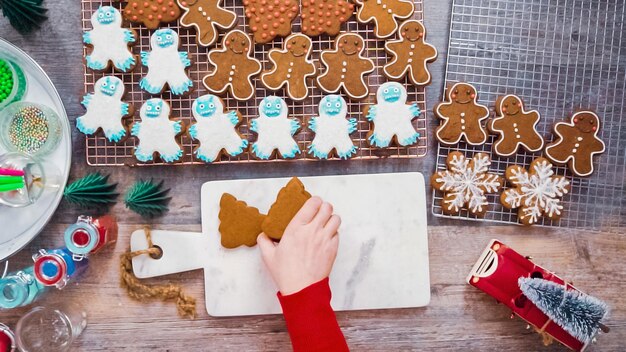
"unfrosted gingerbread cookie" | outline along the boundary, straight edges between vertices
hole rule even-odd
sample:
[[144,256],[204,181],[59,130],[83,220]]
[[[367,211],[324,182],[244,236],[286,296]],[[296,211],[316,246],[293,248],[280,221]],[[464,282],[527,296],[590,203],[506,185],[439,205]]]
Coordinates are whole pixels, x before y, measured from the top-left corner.
[[581,111],[574,114],[571,118],[569,123],[561,122],[555,124],[554,129],[557,139],[549,144],[545,150],[546,156],[556,163],[563,164],[567,163],[571,171],[578,176],[589,176],[594,172],[593,159],[594,155],[605,152],[605,144],[598,136],[600,128],[600,120],[597,114],[591,111]]
[[361,23],[368,23],[373,21],[375,26],[374,31],[375,35],[379,38],[386,38],[394,34],[398,28],[398,20],[406,19],[412,16],[414,12],[413,0],[354,0],[358,6],[357,15],[357,20]]
[[157,98],[153,98],[146,101],[142,106],[140,110],[141,121],[133,124],[131,130],[131,134],[136,137],[138,141],[134,153],[136,158],[142,162],[153,161],[155,152],[159,154],[161,160],[169,163],[179,160],[182,156],[183,152],[181,147],[176,140],[177,136],[182,133],[182,125],[180,121],[170,119],[170,108],[168,103],[161,99]]
[[220,209],[218,217],[220,221],[219,227],[219,231],[221,235],[221,245],[226,248],[232,249],[244,245],[251,248],[257,244],[257,237],[262,231],[261,226],[266,216],[260,213],[258,209],[254,207],[248,206],[246,202],[238,200],[232,195],[228,193],[224,193],[220,200]]
[[223,102],[216,96],[208,94],[195,99],[192,105],[192,113],[196,122],[189,129],[189,133],[192,138],[201,144],[193,151],[197,158],[209,163],[219,159],[222,154],[232,156],[236,156],[242,153],[248,147],[248,141],[244,138],[236,131],[236,127],[241,121],[241,114],[237,111],[224,111]]
[[303,183],[297,177],[293,177],[279,192],[275,201],[270,208],[267,215],[262,224],[262,230],[268,237],[279,241],[282,237],[285,230],[293,218],[311,196],[306,190]]
[[322,51],[320,60],[325,67],[324,73],[317,78],[318,84],[321,89],[328,93],[334,93],[343,88],[349,97],[356,99],[361,99],[366,97],[369,93],[369,89],[364,77],[373,72],[375,67],[372,60],[362,55],[365,48],[363,39],[360,35],[351,33],[344,33],[337,37],[334,44],[334,49]]
[[346,0],[301,0],[302,10],[301,18],[302,20],[301,27],[302,33],[312,37],[324,34],[331,36],[335,36],[340,33],[341,25],[349,19],[353,15],[354,9],[354,5]]
[[96,81],[93,94],[86,94],[83,99],[82,104],[87,110],[85,114],[77,118],[76,123],[77,128],[83,133],[89,135],[96,133],[98,130],[102,130],[108,140],[112,142],[120,142],[127,134],[127,130],[122,120],[133,115],[133,109],[131,105],[122,101],[125,91],[124,83],[119,78],[112,76],[105,76]]
[[249,21],[249,27],[253,34],[253,38],[256,43],[267,43],[278,37],[285,37],[291,33],[291,25],[299,12],[299,2],[296,0],[244,0],[245,14]]
[[257,141],[252,144],[252,150],[255,156],[260,159],[269,159],[276,151],[283,158],[294,158],[296,154],[300,153],[300,149],[293,137],[300,128],[300,122],[296,119],[290,119],[288,116],[288,107],[284,99],[274,96],[268,96],[263,99],[258,107],[259,117],[251,120],[250,130],[258,134]]
[[214,49],[209,52],[208,57],[209,62],[214,66],[213,72],[203,78],[203,82],[205,86],[209,91],[219,94],[229,90],[235,99],[243,101],[250,99],[254,94],[254,86],[251,79],[261,72],[261,63],[252,56],[252,45],[250,39],[247,34],[239,30],[232,30],[222,39],[222,49]]
[[223,0],[177,0],[184,13],[180,19],[180,24],[185,27],[194,27],[196,31],[197,44],[204,46],[209,46],[214,44],[217,39],[219,29],[226,30],[233,28],[237,22],[237,17],[234,12],[227,10],[222,7]]
[[143,24],[149,29],[157,29],[161,23],[167,23],[176,21],[180,17],[181,11],[180,9],[174,0],[129,0],[123,10],[123,17],[131,22]]
[[371,123],[373,127],[368,134],[367,140],[370,145],[381,148],[388,147],[394,141],[401,146],[408,146],[417,143],[420,135],[415,129],[411,121],[418,117],[421,113],[416,103],[410,104],[406,104],[407,96],[407,92],[405,88],[402,84],[395,82],[386,82],[380,86],[377,92],[377,104],[366,107],[364,113],[366,117]]
[[264,72],[261,77],[261,81],[268,89],[277,90],[284,86],[290,98],[297,101],[305,99],[308,95],[307,80],[315,75],[316,69],[310,58],[312,45],[310,38],[302,34],[294,34],[285,39],[283,49],[273,49],[268,52],[269,60],[273,66],[271,70]]
[[136,57],[131,53],[130,46],[135,44],[137,37],[135,31],[122,27],[122,17],[118,10],[111,6],[101,6],[94,13],[91,18],[92,30],[86,31],[83,35],[83,43],[94,49],[85,58],[87,67],[93,70],[106,70],[111,62],[116,70],[123,72],[127,72],[132,71],[136,64]]
[[192,89],[193,83],[187,75],[186,70],[191,64],[187,52],[178,52],[179,38],[177,33],[171,29],[168,28],[155,31],[151,37],[150,41],[152,52],[141,52],[141,56],[142,64],[148,68],[148,73],[140,82],[140,87],[151,94],[159,94],[165,90],[166,84],[174,95],[182,95],[188,93]]
[[548,160],[544,158],[537,158],[530,164],[529,171],[518,165],[513,165],[508,167],[505,174],[506,178],[513,187],[506,190],[501,194],[500,201],[507,209],[518,209],[518,218],[521,223],[527,225],[536,224],[543,215],[553,220],[560,218],[562,214],[563,208],[560,198],[569,192],[570,188],[570,182],[564,176],[555,176],[552,166]]
[[541,150],[544,144],[543,139],[537,130],[536,127],[540,119],[540,114],[537,110],[526,111],[522,100],[518,96],[512,95],[507,95],[498,98],[496,102],[496,117],[488,123],[488,127],[491,132],[498,135],[497,139],[493,144],[493,151],[497,154],[503,156],[509,156],[517,152],[518,148],[522,147],[530,152],[535,152]]
[[436,131],[436,137],[442,144],[451,145],[457,144],[464,136],[468,144],[475,145],[479,145],[484,144],[487,138],[487,134],[483,125],[483,121],[489,117],[489,110],[486,106],[482,105],[477,102],[478,97],[476,89],[472,85],[465,83],[457,83],[447,89],[445,101],[438,104],[434,109],[435,115],[441,119],[442,121]]
[[396,80],[402,79],[407,75],[412,83],[417,86],[430,84],[431,76],[426,64],[433,61],[437,58],[437,51],[434,46],[425,42],[426,30],[421,22],[414,20],[410,20],[403,23],[400,28],[399,33],[400,39],[386,42],[385,47],[386,52],[392,57],[391,61],[384,66],[383,71],[385,75],[391,79]]
[[345,100],[339,95],[327,95],[322,98],[319,104],[319,116],[312,117],[309,121],[309,128],[316,134],[308,148],[310,154],[318,158],[323,159],[329,158],[334,151],[340,159],[346,159],[352,157],[356,152],[357,148],[350,138],[350,134],[356,130],[357,119],[353,118],[346,119],[347,115],[347,106]]

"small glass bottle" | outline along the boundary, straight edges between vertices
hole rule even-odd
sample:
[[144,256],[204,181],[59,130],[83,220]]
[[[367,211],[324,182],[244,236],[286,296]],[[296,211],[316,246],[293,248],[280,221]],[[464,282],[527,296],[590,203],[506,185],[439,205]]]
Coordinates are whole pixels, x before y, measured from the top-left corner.
[[76,277],[86,269],[88,264],[88,259],[84,257],[74,259],[72,253],[66,248],[47,250],[41,249],[37,254],[33,255],[34,265],[34,275],[37,280],[45,286],[54,286],[61,290],[72,279]]
[[0,309],[8,309],[25,306],[33,302],[45,291],[45,287],[35,279],[34,272],[34,266],[29,267],[10,274],[1,279],[0,280]]
[[70,350],[72,344],[83,331],[87,325],[87,314],[83,307],[71,301],[66,302],[50,307],[36,307],[32,309],[20,318],[16,327],[15,334],[17,345],[22,352],[65,352]]
[[118,225],[114,216],[107,215],[94,219],[88,216],[79,216],[77,222],[71,225],[65,230],[64,237],[65,245],[74,254],[75,260],[77,256],[86,256],[97,252],[106,245],[117,241],[118,231]]

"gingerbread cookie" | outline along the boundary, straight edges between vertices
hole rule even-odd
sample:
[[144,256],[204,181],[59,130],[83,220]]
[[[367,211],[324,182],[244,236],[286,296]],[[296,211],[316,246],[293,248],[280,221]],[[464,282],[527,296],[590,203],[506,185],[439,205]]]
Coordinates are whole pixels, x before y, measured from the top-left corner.
[[315,76],[316,70],[315,66],[310,58],[312,45],[310,38],[302,34],[294,34],[285,39],[283,50],[277,49],[273,49],[268,52],[269,60],[274,66],[271,70],[263,72],[261,80],[268,89],[277,90],[286,84],[286,91],[290,98],[297,101],[305,99],[308,95],[307,80],[311,77]]
[[345,33],[336,38],[334,49],[322,51],[320,60],[325,67],[324,73],[317,78],[318,84],[321,89],[328,93],[334,93],[343,88],[347,95],[355,99],[360,99],[364,98],[368,95],[369,90],[364,77],[374,71],[375,66],[371,59],[362,56],[365,48],[363,38],[357,34]]
[[176,140],[177,136],[182,133],[182,125],[180,121],[170,119],[170,108],[168,103],[161,99],[157,98],[153,98],[146,101],[142,106],[140,110],[141,121],[133,124],[130,133],[138,139],[137,145],[134,152],[136,158],[140,161],[145,162],[153,160],[154,153],[158,153],[163,161],[168,163],[176,161],[181,158],[183,153],[182,148]]
[[348,1],[344,0],[301,0],[302,10],[301,18],[302,20],[301,27],[302,33],[312,37],[324,34],[331,36],[335,36],[340,33],[340,26],[351,17],[354,11],[354,5]]
[[142,64],[148,68],[148,73],[140,82],[140,87],[151,94],[158,94],[162,93],[167,85],[174,95],[182,95],[188,93],[192,89],[193,83],[187,75],[186,70],[191,64],[187,52],[178,52],[179,38],[177,33],[171,29],[168,28],[155,31],[151,37],[150,41],[152,52],[141,52],[141,56]]
[[312,117],[309,121],[309,128],[316,134],[308,148],[310,154],[320,159],[328,159],[334,151],[340,159],[346,159],[352,157],[356,152],[357,148],[351,140],[350,135],[356,130],[357,120],[354,118],[346,119],[347,115],[347,105],[344,99],[339,95],[327,95],[320,100],[319,107],[319,116]]
[[190,126],[189,131],[190,136],[195,140],[199,141],[200,145],[195,149],[194,153],[198,159],[210,163],[220,158],[223,153],[229,156],[236,156],[242,153],[248,147],[248,141],[244,138],[236,131],[236,127],[241,121],[241,114],[237,111],[224,111],[223,103],[219,98],[213,95],[207,94],[195,99],[192,105],[192,113],[197,123]]
[[221,245],[226,248],[232,249],[244,245],[251,248],[257,244],[257,237],[262,231],[261,226],[266,216],[260,213],[257,208],[248,206],[246,202],[238,200],[232,195],[228,193],[224,193],[220,200],[220,209],[218,217],[220,221],[219,227],[219,231],[221,235]]
[[600,120],[597,114],[591,111],[581,111],[574,114],[570,119],[570,123],[560,122],[554,125],[554,132],[557,136],[557,139],[548,145],[545,150],[546,155],[555,163],[563,164],[568,163],[569,169],[575,174],[579,176],[587,176],[592,174],[594,170],[593,163],[593,159],[594,155],[605,152],[605,143],[597,136],[600,129]]
[[180,16],[182,12],[174,0],[129,0],[123,10],[123,17],[131,22],[143,24],[149,29],[153,30],[158,28],[161,23],[167,23],[176,21]]
[[229,90],[235,99],[243,101],[250,99],[254,94],[254,85],[250,79],[261,72],[261,63],[252,56],[252,45],[250,39],[247,34],[239,30],[233,30],[226,35],[222,41],[222,48],[209,51],[208,60],[215,67],[212,73],[204,77],[203,82],[206,88],[210,91],[218,94]]
[[133,112],[132,106],[122,101],[125,91],[124,83],[119,78],[112,76],[105,76],[96,81],[93,94],[86,94],[83,99],[82,103],[87,111],[84,115],[77,118],[76,123],[77,128],[83,133],[89,135],[94,134],[99,129],[103,131],[107,139],[111,142],[119,142],[126,136],[127,130],[121,120],[132,116]]
[[233,28],[237,22],[237,17],[234,12],[227,10],[222,7],[223,0],[178,0],[179,6],[183,9],[184,13],[180,19],[180,24],[185,27],[194,27],[196,31],[197,44],[204,46],[209,46],[214,44],[218,36],[218,29],[227,30]]
[[425,42],[426,30],[421,22],[414,20],[409,20],[402,24],[399,31],[400,39],[386,42],[385,47],[386,53],[392,57],[391,61],[383,67],[384,74],[391,79],[396,80],[401,80],[407,75],[412,83],[417,86],[430,84],[431,79],[431,75],[427,67],[427,63],[432,62],[436,59],[438,54],[436,48],[432,45]]
[[496,117],[488,123],[488,127],[491,132],[499,136],[493,145],[493,152],[502,156],[509,156],[517,152],[520,146],[530,152],[536,152],[543,148],[544,142],[536,127],[540,119],[540,114],[536,110],[526,111],[522,100],[518,96],[512,95],[506,95],[497,99],[495,108],[496,112]]
[[487,138],[487,134],[481,122],[489,117],[489,109],[485,106],[477,103],[477,93],[475,87],[466,83],[457,83],[447,89],[445,101],[437,105],[434,110],[436,116],[443,120],[436,131],[437,138],[442,144],[451,145],[457,144],[464,136],[468,144],[475,145],[484,144]]
[[434,189],[444,192],[443,200],[441,205],[443,213],[448,214],[455,214],[460,212],[462,208],[466,208],[470,213],[479,216],[484,216],[487,210],[488,201],[487,200],[486,193],[497,193],[503,185],[503,180],[500,176],[488,172],[491,161],[488,155],[483,153],[475,153],[472,159],[466,159],[462,152],[454,151],[449,153],[446,161],[448,169],[441,171],[437,171],[431,178],[431,184]]
[[513,187],[506,190],[501,194],[500,200],[502,205],[509,209],[514,209],[518,208],[518,218],[521,223],[527,225],[535,224],[544,215],[553,220],[558,219],[562,214],[563,207],[560,198],[569,192],[570,188],[570,182],[564,176],[554,176],[554,172],[550,163],[547,159],[541,157],[534,160],[530,165],[529,171],[520,166],[514,165],[508,167],[505,174],[506,178]]
[[262,224],[262,230],[268,237],[279,241],[282,237],[285,230],[289,223],[310,197],[311,199],[311,194],[305,190],[303,183],[297,177],[293,177],[279,192],[275,201],[270,208],[267,215]]
[[291,25],[299,12],[299,2],[296,0],[244,0],[243,2],[245,9],[245,15],[249,20],[249,27],[253,34],[253,40],[257,43],[261,44],[270,42],[276,37],[285,37],[291,33]]
[[252,145],[252,150],[255,156],[260,159],[269,159],[276,152],[283,158],[294,158],[296,154],[300,153],[300,149],[293,137],[300,128],[300,124],[298,120],[288,118],[288,107],[284,99],[274,96],[268,96],[263,99],[260,104],[258,110],[260,116],[250,121],[250,130],[258,134],[258,138]]
[[357,20],[361,23],[365,23],[374,22],[374,32],[377,37],[383,39],[388,37],[395,33],[398,28],[398,19],[406,19],[412,16],[414,12],[413,0],[354,0],[359,7],[357,11]]
[[128,72],[132,71],[136,64],[136,57],[131,53],[130,46],[135,44],[137,37],[135,31],[122,27],[122,17],[118,10],[111,6],[100,6],[91,17],[92,31],[86,31],[83,35],[83,42],[94,50],[85,57],[86,65],[89,69],[101,71],[105,70],[109,67],[109,63],[112,63],[115,69],[122,72]]
[[415,129],[411,121],[416,118],[422,113],[415,103],[411,104],[406,104],[407,96],[407,92],[405,88],[402,84],[395,82],[386,82],[380,86],[377,92],[377,104],[366,107],[364,113],[373,126],[369,133],[367,138],[368,142],[371,146],[382,148],[389,147],[394,140],[399,146],[407,146],[416,144],[420,135]]

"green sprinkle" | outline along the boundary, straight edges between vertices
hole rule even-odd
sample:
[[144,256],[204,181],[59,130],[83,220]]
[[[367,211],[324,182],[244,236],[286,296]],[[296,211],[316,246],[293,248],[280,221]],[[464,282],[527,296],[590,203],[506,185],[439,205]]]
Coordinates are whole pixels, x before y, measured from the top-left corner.
[[0,59],[0,103],[7,99],[14,87],[14,83],[12,73],[10,68],[8,64],[4,61]]

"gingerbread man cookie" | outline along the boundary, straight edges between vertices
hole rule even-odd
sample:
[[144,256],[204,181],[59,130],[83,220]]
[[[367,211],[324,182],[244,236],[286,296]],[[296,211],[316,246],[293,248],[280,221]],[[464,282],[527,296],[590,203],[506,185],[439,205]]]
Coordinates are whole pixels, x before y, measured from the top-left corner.
[[359,7],[357,11],[357,20],[361,23],[368,23],[373,21],[375,26],[374,31],[375,35],[379,38],[386,38],[395,33],[398,28],[398,19],[406,19],[412,16],[414,12],[413,0],[355,0]]
[[496,117],[488,123],[488,127],[491,132],[498,135],[498,139],[493,143],[493,151],[497,154],[503,156],[509,156],[515,153],[520,146],[530,152],[536,152],[543,148],[544,142],[536,127],[540,119],[540,115],[536,110],[526,111],[522,100],[518,96],[512,95],[507,95],[499,98],[496,102]]
[[426,30],[421,22],[414,20],[410,20],[403,23],[400,28],[399,34],[402,39],[386,42],[385,47],[386,52],[393,57],[391,61],[384,66],[383,71],[386,76],[394,80],[399,80],[408,75],[411,82],[415,85],[425,85],[431,82],[431,75],[427,67],[427,63],[435,60],[438,54],[436,48],[432,45],[425,42]]
[[157,29],[161,23],[167,23],[175,21],[180,17],[181,13],[180,9],[174,0],[129,0],[123,10],[123,17],[131,22],[143,24],[149,29]]
[[456,83],[451,88],[447,89],[445,101],[438,104],[434,110],[436,116],[443,120],[438,128],[436,132],[437,139],[443,144],[450,145],[457,144],[464,136],[468,144],[479,145],[484,144],[487,138],[487,134],[481,122],[489,117],[489,109],[485,106],[477,103],[477,93],[475,87],[466,83]]
[[335,48],[331,50],[326,50],[321,53],[320,60],[325,67],[324,73],[317,78],[318,84],[321,89],[328,93],[334,93],[343,88],[347,95],[355,99],[362,99],[368,95],[369,90],[364,77],[374,71],[375,66],[372,60],[363,56],[364,48],[364,40],[359,34],[345,33],[337,37],[335,41]]
[[269,60],[275,66],[269,71],[265,71],[261,77],[261,80],[268,89],[277,90],[286,84],[288,96],[294,100],[303,100],[308,96],[307,79],[314,76],[316,72],[316,68],[310,58],[312,45],[310,38],[302,34],[294,34],[285,39],[283,50],[277,49],[273,49],[269,51]]
[[227,10],[221,7],[223,0],[178,0],[178,4],[185,11],[180,20],[180,24],[185,27],[195,27],[196,31],[196,36],[198,44],[204,46],[209,46],[214,44],[218,36],[218,28],[225,30],[233,28],[237,22],[237,17],[235,13]]
[[339,34],[341,25],[351,17],[354,11],[354,5],[348,1],[344,0],[302,0],[301,29],[303,33],[311,37],[326,34],[330,36],[335,36]]
[[208,54],[208,60],[215,67],[212,73],[204,77],[203,82],[206,88],[210,91],[216,93],[222,93],[229,89],[235,99],[243,101],[250,99],[254,94],[254,85],[250,79],[261,72],[261,63],[252,56],[252,45],[249,36],[240,30],[233,30],[226,35],[222,41],[222,49],[212,49]]
[[293,21],[299,13],[299,2],[296,0],[244,0],[243,3],[245,7],[245,14],[249,21],[249,27],[253,34],[253,38],[256,43],[268,43],[278,36],[283,37],[291,34],[291,25]]
[[593,164],[593,158],[595,154],[599,154],[605,152],[605,143],[597,136],[600,129],[600,120],[597,114],[591,111],[581,111],[574,114],[570,119],[570,123],[562,122],[557,123],[554,127],[554,132],[557,136],[557,139],[548,145],[545,150],[546,155],[553,161],[560,164],[568,163],[569,169],[575,174],[579,176],[587,176],[593,173],[594,169]]

